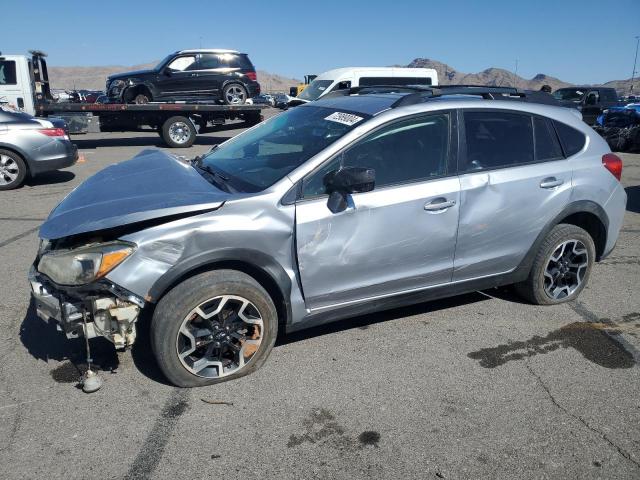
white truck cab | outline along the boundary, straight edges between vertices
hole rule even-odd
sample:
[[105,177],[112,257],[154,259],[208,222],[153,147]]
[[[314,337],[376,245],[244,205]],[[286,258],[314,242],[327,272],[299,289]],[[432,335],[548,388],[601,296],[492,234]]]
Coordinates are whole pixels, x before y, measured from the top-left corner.
[[33,68],[29,57],[22,55],[4,55],[0,54],[0,103],[6,103],[13,108],[30,114],[35,115],[34,95],[32,91],[32,83],[30,71]]
[[413,85],[438,86],[438,80],[437,72],[433,69],[421,68],[375,67],[348,67],[330,70],[319,75],[296,97],[296,104],[317,100],[331,91],[361,86],[387,85],[400,86]]

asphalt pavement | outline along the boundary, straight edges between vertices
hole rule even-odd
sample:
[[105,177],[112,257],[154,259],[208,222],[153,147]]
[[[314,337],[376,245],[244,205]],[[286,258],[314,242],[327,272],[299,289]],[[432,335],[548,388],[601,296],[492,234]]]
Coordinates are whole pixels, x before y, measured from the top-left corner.
[[[146,148],[164,148],[156,132],[87,134],[73,138],[80,148],[81,161],[69,169],[40,176],[20,189],[0,194],[0,479],[222,478],[255,479],[377,478],[516,479],[522,478],[639,479],[640,471],[640,155],[624,155],[623,181],[629,197],[625,223],[614,253],[594,268],[590,283],[577,302],[553,307],[538,307],[523,303],[507,289],[490,290],[347,320],[280,338],[265,366],[247,378],[198,389],[177,389],[167,384],[156,367],[143,334],[132,352],[116,354],[107,342],[93,341],[96,359],[105,382],[101,391],[86,395],[76,386],[83,366],[83,341],[71,341],[35,316],[26,275],[38,247],[37,229],[49,212],[74,186],[109,164],[126,160]],[[228,130],[202,136],[191,149],[169,151],[192,158],[239,131]]]

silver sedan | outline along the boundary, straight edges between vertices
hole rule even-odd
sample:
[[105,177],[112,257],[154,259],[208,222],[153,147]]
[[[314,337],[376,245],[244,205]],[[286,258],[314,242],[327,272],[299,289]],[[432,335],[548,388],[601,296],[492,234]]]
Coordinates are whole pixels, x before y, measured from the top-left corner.
[[64,128],[48,120],[38,119],[25,113],[0,110],[0,190],[7,190],[16,188],[22,185],[26,178],[41,173],[71,166],[76,162],[78,157],[77,148],[71,142],[67,133]]

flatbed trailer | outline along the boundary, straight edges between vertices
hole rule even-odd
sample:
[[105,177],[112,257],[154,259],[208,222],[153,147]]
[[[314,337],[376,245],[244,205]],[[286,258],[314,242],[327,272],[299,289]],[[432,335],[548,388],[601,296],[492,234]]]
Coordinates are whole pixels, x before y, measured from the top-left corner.
[[41,118],[57,117],[66,121],[71,135],[90,132],[115,132],[156,130],[169,146],[177,148],[186,148],[193,144],[197,135],[217,130],[228,121],[238,120],[244,122],[241,126],[252,126],[263,120],[262,111],[266,106],[249,104],[237,105],[226,105],[215,103],[200,102],[186,103],[182,102],[168,103],[126,104],[103,103],[99,104],[77,103],[57,103],[51,94],[45,53],[31,50],[30,55],[0,56],[8,78],[16,80],[12,85],[0,86],[0,96],[16,108]]

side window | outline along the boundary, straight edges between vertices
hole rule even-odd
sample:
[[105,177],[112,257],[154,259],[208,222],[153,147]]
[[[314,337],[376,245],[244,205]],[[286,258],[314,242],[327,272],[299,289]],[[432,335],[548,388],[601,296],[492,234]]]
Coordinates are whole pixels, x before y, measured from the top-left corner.
[[328,172],[348,166],[374,168],[376,177],[376,188],[385,186],[435,178],[446,174],[449,151],[449,114],[444,113],[420,117],[394,123],[378,130],[353,145],[313,173],[303,183],[303,196],[307,198],[325,194],[323,179]]
[[534,116],[535,153],[535,161],[543,161],[554,160],[563,158],[563,155],[561,147],[555,131],[549,119]]
[[3,60],[5,61],[0,61],[0,85],[17,85],[16,65],[15,61]]
[[589,92],[586,97],[585,102],[586,105],[594,105],[598,104],[600,100],[598,91],[593,90]]
[[167,67],[174,71],[181,71],[192,70],[196,68],[196,56],[181,56],[183,57],[178,57],[171,61]]
[[473,171],[513,166],[534,162],[534,153],[532,119],[530,115],[493,111],[464,111],[467,151],[467,160],[466,171]]
[[216,69],[220,67],[220,63],[218,55],[212,54],[202,54],[200,58],[200,64],[199,68],[204,70],[211,69]]
[[351,81],[343,81],[336,83],[336,85],[330,90],[333,91],[347,89],[351,88]]
[[557,121],[553,121],[554,125],[559,137],[566,157],[572,156],[582,150],[586,142],[586,136],[581,132],[567,125]]

